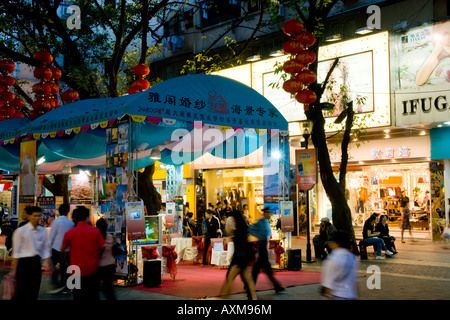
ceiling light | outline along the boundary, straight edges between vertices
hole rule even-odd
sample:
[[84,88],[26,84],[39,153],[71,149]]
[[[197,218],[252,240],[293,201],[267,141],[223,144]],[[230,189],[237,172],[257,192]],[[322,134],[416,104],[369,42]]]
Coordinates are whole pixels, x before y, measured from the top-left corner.
[[261,60],[261,55],[257,54],[258,55],[254,55],[247,58],[246,61],[251,62],[252,62],[256,61]]
[[385,136],[386,139],[390,138],[390,136],[391,135],[387,134]]
[[45,156],[41,156],[37,161],[38,162],[35,164],[40,165],[44,163],[45,163],[46,159]]
[[389,133],[390,131],[390,129],[385,129],[384,131],[385,133]]
[[374,32],[373,31],[373,30],[369,28],[366,26],[367,27],[360,28],[355,31],[356,34],[363,35],[370,33]]
[[444,125],[440,124],[436,127],[440,128]]
[[330,42],[342,40],[342,36],[339,34],[335,34],[337,35],[333,35],[325,38],[325,41]]
[[270,51],[269,56],[274,57],[282,56],[286,54],[281,50],[275,50],[271,52]]
[[446,121],[448,122],[444,122],[445,125],[450,125],[450,121]]
[[424,130],[423,130],[418,134],[421,135],[426,135],[426,131]]
[[161,158],[161,153],[159,149],[154,149],[156,148],[152,149],[149,158],[150,156],[150,159],[156,160],[160,160]]

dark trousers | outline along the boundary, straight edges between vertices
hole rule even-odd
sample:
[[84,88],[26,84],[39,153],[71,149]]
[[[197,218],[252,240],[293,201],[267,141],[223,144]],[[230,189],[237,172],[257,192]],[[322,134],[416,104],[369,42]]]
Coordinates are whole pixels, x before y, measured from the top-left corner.
[[41,267],[41,260],[40,256],[33,256],[35,257],[20,258],[18,261],[16,272],[17,290],[14,299],[22,302],[27,301],[33,300],[37,300],[38,298],[40,287],[42,274]]
[[[67,269],[69,265],[69,253],[67,252],[65,253],[65,257],[62,261],[61,256],[61,252],[54,249],[52,249],[52,255],[51,259],[52,259],[53,266],[56,266],[59,262],[60,266],[59,270],[54,270],[52,274],[52,283],[57,287],[64,287],[66,286],[67,278],[68,278]],[[58,280],[59,276],[61,278]]]
[[203,256],[203,265],[208,265],[207,258],[206,260],[208,250],[211,243],[211,237],[205,237],[204,249]]
[[257,260],[254,265],[252,270],[252,274],[255,285],[256,285],[257,278],[259,273],[262,268],[266,274],[269,278],[273,284],[275,289],[277,289],[281,288],[281,286],[275,278],[274,278],[271,266],[268,257],[267,245],[267,241],[262,240],[258,240],[258,256]]
[[99,282],[101,282],[101,288],[107,300],[116,300],[116,299],[113,288],[113,282],[115,270],[115,265],[110,265],[106,266],[103,266],[99,267],[97,273]]
[[99,286],[97,274],[90,275],[80,276],[80,289],[73,289],[73,296],[74,300],[79,301],[94,301],[99,300]]

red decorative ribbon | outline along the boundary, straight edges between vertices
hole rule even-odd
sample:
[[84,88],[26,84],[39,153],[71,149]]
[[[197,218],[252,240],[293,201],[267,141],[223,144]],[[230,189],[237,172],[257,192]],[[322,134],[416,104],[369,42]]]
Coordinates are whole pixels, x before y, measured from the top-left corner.
[[159,257],[159,255],[157,251],[157,246],[143,246],[141,247],[142,253],[142,258],[148,260],[158,259]]
[[167,270],[172,278],[175,279],[177,272],[176,260],[178,256],[174,249],[175,249],[175,245],[170,245],[168,246],[162,246],[162,255],[167,258],[167,262],[166,264]]
[[277,244],[279,245],[275,248],[274,247],[274,252],[276,255],[276,262],[279,266],[280,265],[281,259],[281,253],[282,255],[285,251],[284,249],[281,245]]

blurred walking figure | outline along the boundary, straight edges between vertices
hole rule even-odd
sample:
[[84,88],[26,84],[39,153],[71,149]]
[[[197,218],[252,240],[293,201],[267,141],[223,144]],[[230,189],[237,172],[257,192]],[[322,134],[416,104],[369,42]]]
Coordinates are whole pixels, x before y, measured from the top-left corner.
[[13,259],[12,268],[10,275],[15,276],[17,283],[17,290],[14,299],[23,302],[38,299],[42,275],[42,260],[46,260],[48,266],[51,266],[50,259],[50,247],[46,229],[39,225],[42,215],[42,209],[37,206],[28,207],[28,223],[19,228],[14,231],[12,243],[13,245]]
[[228,295],[231,291],[233,281],[240,273],[249,300],[257,300],[255,285],[253,281],[249,264],[253,261],[254,257],[253,249],[248,241],[248,226],[242,213],[237,210],[233,210],[231,213],[226,225],[226,233],[233,237],[234,251],[232,259],[226,277],[226,281],[222,290],[222,295]]
[[339,300],[353,300],[357,299],[359,294],[358,285],[358,277],[357,272],[359,265],[359,263],[356,257],[350,250],[350,238],[347,233],[338,230],[330,239],[329,244],[333,250],[323,264],[322,282],[321,282],[323,291],[322,293],[326,299]]
[[105,296],[108,300],[116,300],[116,298],[113,289],[113,282],[115,270],[115,259],[112,252],[112,249],[115,241],[113,237],[110,233],[107,233],[108,225],[107,221],[102,218],[97,221],[96,226],[100,231],[105,241],[105,249],[102,254],[100,258],[98,270],[98,276],[99,280],[102,284],[102,289]]
[[[66,249],[65,259],[63,261],[61,258],[61,248],[63,239],[66,232],[75,226],[74,222],[70,220],[67,216],[70,210],[70,206],[67,204],[61,204],[58,209],[60,216],[52,223],[51,228],[49,235],[49,239],[51,248],[51,257],[54,269],[52,275],[52,281],[55,289],[48,292],[50,294],[58,293],[66,289],[67,273],[67,269],[69,265],[69,256],[68,249]],[[59,270],[55,267],[59,264]]]
[[400,201],[401,211],[401,242],[405,244],[404,237],[404,232],[405,230],[409,230],[409,235],[410,233],[411,238],[413,238],[412,231],[412,227],[410,221],[410,210],[408,207],[409,200],[408,202],[404,201]]
[[263,208],[263,217],[259,219],[257,223],[250,226],[249,229],[249,233],[254,236],[258,238],[258,257],[253,267],[252,274],[255,285],[256,285],[256,281],[261,268],[266,274],[274,285],[274,288],[277,294],[278,293],[285,290],[274,277],[270,263],[268,257],[268,241],[271,237],[271,229],[268,220],[270,217],[270,208]]

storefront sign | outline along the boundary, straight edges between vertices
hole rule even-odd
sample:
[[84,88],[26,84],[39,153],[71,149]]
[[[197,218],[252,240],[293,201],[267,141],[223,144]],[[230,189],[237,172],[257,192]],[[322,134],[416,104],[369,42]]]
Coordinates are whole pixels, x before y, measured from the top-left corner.
[[290,232],[294,231],[294,225],[293,206],[293,202],[291,201],[280,201],[279,203],[281,218],[281,228],[282,232]]
[[175,223],[176,207],[176,203],[174,202],[170,202],[172,203],[166,203],[166,220],[165,218],[166,229],[170,229],[175,227]]
[[317,176],[316,149],[302,149],[296,150],[295,157],[295,161],[297,169],[297,183],[299,186],[300,190],[310,190],[317,182]]

